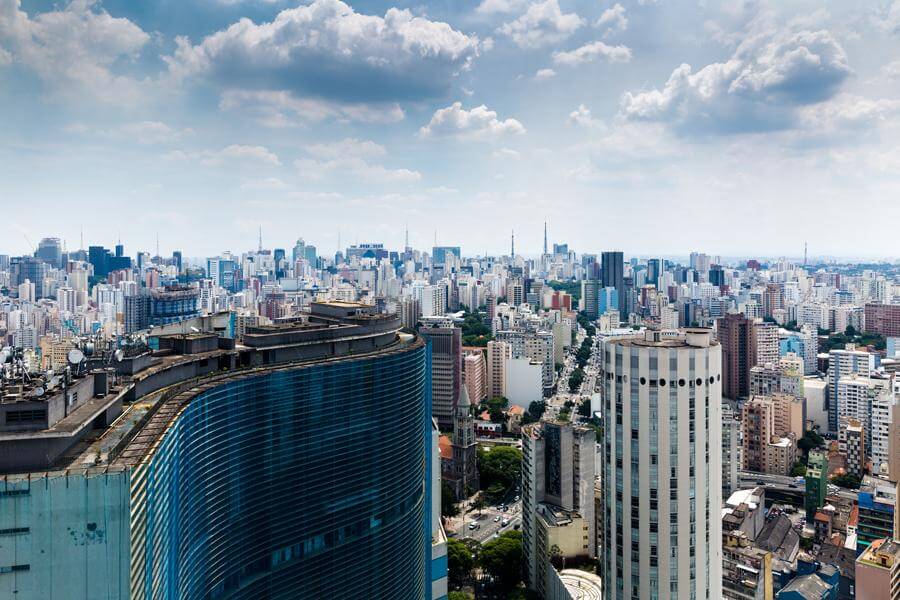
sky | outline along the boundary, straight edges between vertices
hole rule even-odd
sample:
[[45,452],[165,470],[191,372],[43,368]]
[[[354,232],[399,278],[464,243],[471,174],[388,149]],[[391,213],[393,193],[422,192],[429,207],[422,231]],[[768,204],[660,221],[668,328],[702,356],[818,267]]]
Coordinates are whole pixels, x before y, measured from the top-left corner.
[[566,242],[579,253],[617,248],[634,255],[684,255],[693,249],[724,256],[801,256],[806,242],[811,256],[894,258],[900,256],[900,2],[604,0],[441,0],[436,2],[307,0],[101,0],[0,0],[0,253],[20,254],[44,236],[62,237],[70,250],[89,243],[111,246],[121,237],[128,252],[178,249],[190,257],[255,249],[260,227],[265,247],[290,247],[301,237],[325,253],[361,241],[401,248],[408,227],[411,246],[460,245],[465,255],[507,252],[515,230],[517,253],[538,255],[547,221],[550,242]]

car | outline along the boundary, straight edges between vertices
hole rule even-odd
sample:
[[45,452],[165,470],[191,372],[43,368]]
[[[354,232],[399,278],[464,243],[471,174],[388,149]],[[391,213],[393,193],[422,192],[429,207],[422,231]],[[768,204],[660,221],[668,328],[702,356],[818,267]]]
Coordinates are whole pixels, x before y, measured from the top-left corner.
[[509,525],[510,521],[510,519],[508,518],[504,518],[501,523],[501,527],[505,527]]
[[500,508],[501,512],[507,512],[508,508],[508,506],[504,504]]
[[494,518],[494,522],[499,522],[501,521],[501,517],[498,515]]
[[520,496],[518,495],[517,495],[514,497],[514,501],[517,502],[520,500]]
[[470,531],[471,530],[475,530],[478,526],[478,524],[473,522],[474,523],[470,523],[468,527]]

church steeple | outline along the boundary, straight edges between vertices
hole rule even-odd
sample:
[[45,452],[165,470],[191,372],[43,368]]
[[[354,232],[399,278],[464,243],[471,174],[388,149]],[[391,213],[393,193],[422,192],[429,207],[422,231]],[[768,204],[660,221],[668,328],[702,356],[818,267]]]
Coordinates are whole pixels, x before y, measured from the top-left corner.
[[474,421],[474,416],[472,413],[472,406],[466,386],[462,385],[459,393],[454,421],[454,445],[465,448],[475,444]]

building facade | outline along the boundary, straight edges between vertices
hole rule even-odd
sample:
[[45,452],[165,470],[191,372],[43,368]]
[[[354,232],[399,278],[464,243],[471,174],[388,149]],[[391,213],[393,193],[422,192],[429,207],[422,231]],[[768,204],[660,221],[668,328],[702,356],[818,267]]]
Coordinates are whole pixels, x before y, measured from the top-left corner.
[[721,598],[722,568],[721,502],[722,496],[721,412],[722,398],[722,348],[711,339],[711,330],[698,328],[675,332],[646,331],[645,336],[610,340],[603,343],[600,382],[605,431],[601,455],[603,550],[600,560],[606,600],[662,597],[680,599]]

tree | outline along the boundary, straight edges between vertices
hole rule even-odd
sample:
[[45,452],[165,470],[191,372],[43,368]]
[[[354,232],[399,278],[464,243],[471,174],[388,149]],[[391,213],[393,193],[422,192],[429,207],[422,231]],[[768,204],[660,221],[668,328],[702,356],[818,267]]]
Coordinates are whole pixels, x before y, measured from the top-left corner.
[[441,489],[441,511],[443,516],[448,517],[452,517],[459,514],[459,509],[456,503],[455,493],[449,484],[443,481]]
[[847,473],[849,474],[837,475],[831,478],[831,483],[840,487],[851,489],[858,489],[861,483],[860,478],[855,475]]
[[472,600],[474,597],[470,594],[465,592],[459,591],[450,591],[448,594],[448,600]]
[[794,477],[801,477],[805,476],[806,472],[806,465],[801,461],[799,460],[793,464],[790,475]]
[[814,430],[809,430],[804,432],[803,436],[797,443],[798,448],[803,452],[804,457],[806,457],[810,450],[823,446],[825,442],[824,438]]
[[544,413],[546,409],[546,401],[532,401],[529,405],[528,409],[528,413],[533,417],[535,421],[539,420]]
[[487,450],[479,449],[477,453],[477,463],[480,476],[479,480],[483,490],[497,483],[508,488],[519,479],[521,472],[522,452],[517,448],[505,446],[500,446]]
[[479,493],[475,498],[472,503],[472,507],[478,514],[480,516],[482,511],[486,506],[487,504],[483,494]]
[[577,410],[577,414],[583,417],[591,417],[591,403],[589,399],[582,402],[579,406]]
[[518,531],[508,531],[501,534],[499,538],[494,539],[484,544],[478,560],[479,565],[494,578],[498,587],[502,590],[510,590],[516,587],[521,580],[521,566],[523,554],[522,543],[522,533]]
[[449,538],[447,542],[448,570],[449,587],[460,588],[471,578],[471,571],[475,563],[473,552],[466,544],[459,540],[454,538]]

